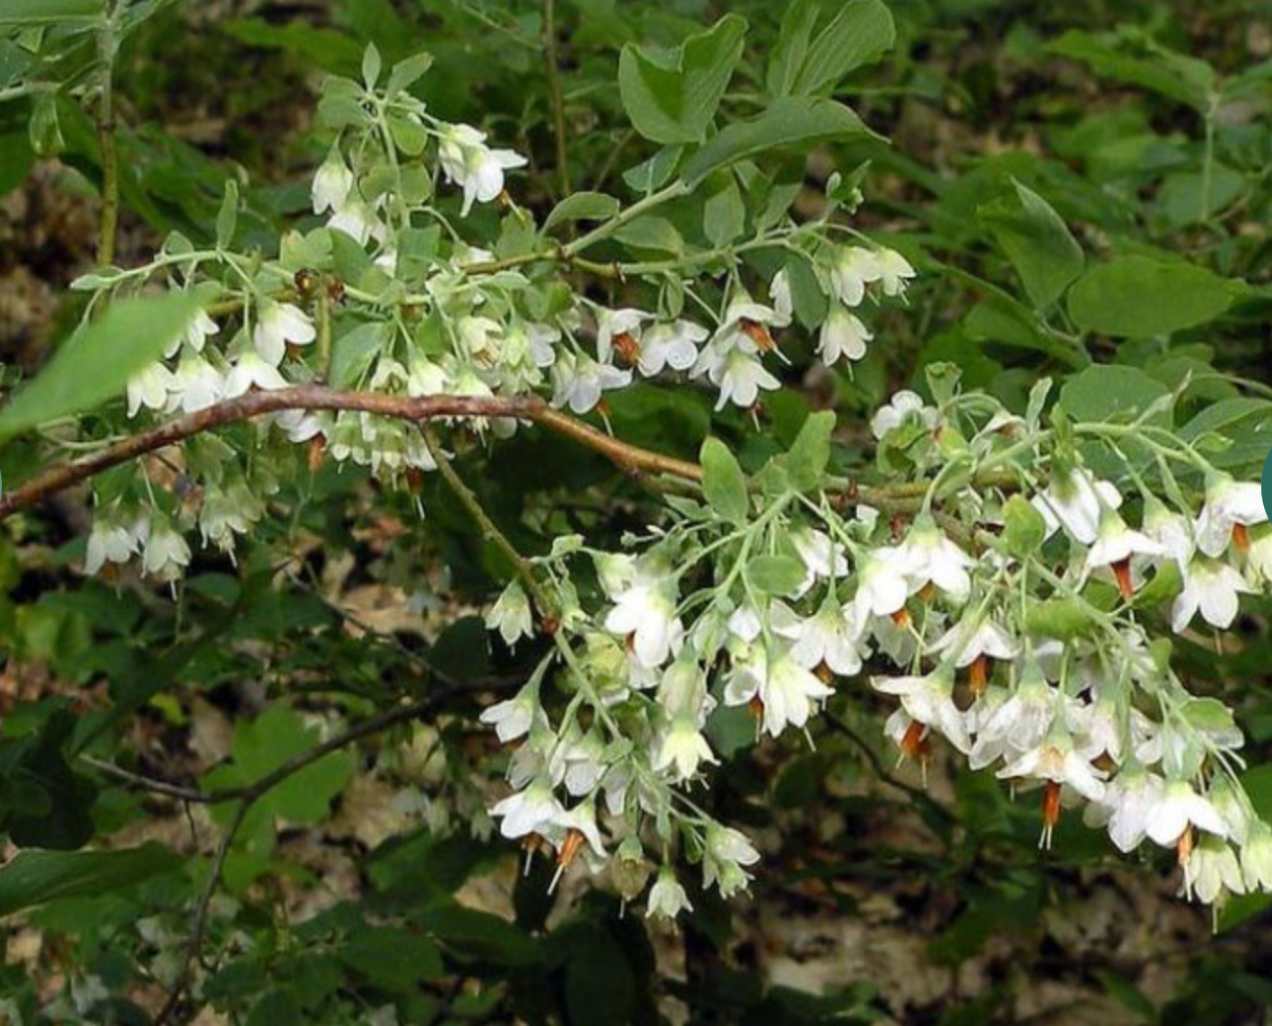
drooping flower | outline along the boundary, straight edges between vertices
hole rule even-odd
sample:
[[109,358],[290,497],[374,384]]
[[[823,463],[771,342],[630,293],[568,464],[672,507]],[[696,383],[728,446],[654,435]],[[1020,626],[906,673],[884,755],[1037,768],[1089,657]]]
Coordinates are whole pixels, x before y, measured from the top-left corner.
[[899,697],[903,708],[912,719],[940,732],[961,752],[968,753],[972,747],[963,715],[953,701],[954,675],[952,667],[944,663],[925,676],[873,677],[871,683],[876,690]]
[[679,643],[684,633],[683,621],[676,614],[677,591],[676,580],[660,562],[652,560],[638,563],[633,579],[628,587],[612,595],[615,604],[605,618],[605,628],[625,636],[631,636],[633,649],[638,660],[647,667],[660,667]]
[[939,413],[935,408],[927,406],[919,395],[909,390],[901,390],[894,394],[889,404],[879,408],[870,422],[873,436],[881,441],[892,431],[908,422],[914,421],[920,423],[928,430],[934,429],[939,420]]
[[642,375],[653,378],[667,367],[679,371],[688,371],[698,359],[698,348],[707,338],[709,334],[706,328],[691,321],[681,319],[674,321],[655,324],[646,330],[641,340],[638,368]]
[[1197,556],[1189,566],[1183,590],[1176,598],[1172,608],[1172,627],[1177,634],[1185,630],[1199,609],[1206,623],[1224,630],[1232,625],[1239,610],[1240,595],[1253,593],[1253,589],[1238,570],[1230,565]]
[[604,391],[625,387],[631,383],[631,371],[598,362],[584,355],[570,360],[562,359],[555,364],[556,388],[552,404],[557,407],[568,406],[571,411],[580,415],[589,412],[600,402]]
[[1078,467],[1065,474],[1058,473],[1053,476],[1046,490],[1033,497],[1032,504],[1043,516],[1049,535],[1061,526],[1075,540],[1084,545],[1091,545],[1096,539],[1104,510],[1118,510],[1122,503],[1122,496],[1110,482],[1095,479],[1083,468]]
[[1111,840],[1122,853],[1134,851],[1146,836],[1150,811],[1159,799],[1163,783],[1161,778],[1138,767],[1125,768],[1105,786],[1104,796],[1099,802],[1088,805],[1084,817],[1091,826],[1106,825]]
[[1011,759],[1038,746],[1046,735],[1056,715],[1058,693],[1048,683],[1036,658],[1027,657],[1016,690],[995,710],[980,722],[976,741],[970,752],[969,765],[974,769],[984,768],[1000,758]]
[[1143,533],[1160,547],[1165,556],[1175,561],[1181,574],[1185,574],[1195,550],[1195,544],[1192,525],[1187,518],[1170,510],[1158,499],[1151,497],[1146,500],[1143,524]]
[[202,352],[208,337],[219,333],[221,327],[204,310],[200,309],[188,325],[183,335],[172,343],[165,351],[165,357],[170,358],[176,355],[183,343],[196,352]]
[[1187,780],[1170,780],[1165,783],[1160,793],[1149,809],[1146,824],[1147,835],[1156,843],[1165,847],[1174,847],[1188,829],[1194,827],[1220,837],[1226,837],[1227,831],[1223,818],[1208,799],[1197,793]]
[[861,633],[853,614],[853,606],[839,604],[828,595],[821,607],[813,616],[801,619],[784,606],[775,603],[771,626],[774,632],[792,641],[791,655],[803,668],[814,669],[824,664],[830,671],[840,676],[853,676],[861,670],[862,660],[856,643]]
[[683,713],[673,717],[659,738],[652,765],[654,772],[660,772],[674,766],[673,779],[681,782],[694,778],[702,762],[714,764],[718,762],[701,730],[696,717]]
[[1183,861],[1184,879],[1184,893],[1207,904],[1214,904],[1227,894],[1243,894],[1247,888],[1236,853],[1226,841],[1218,837],[1204,836]]
[[770,281],[768,294],[774,309],[780,317],[789,322],[794,313],[793,298],[790,277],[786,267],[782,267]]
[[226,375],[223,387],[223,397],[227,399],[235,398],[245,394],[254,387],[264,390],[270,390],[286,388],[288,384],[276,367],[262,358],[255,350],[247,350],[241,353]]
[[884,273],[879,256],[875,251],[858,246],[851,246],[843,249],[830,271],[831,288],[837,299],[845,306],[852,308],[860,305],[864,299],[867,285],[880,280]]
[[970,593],[971,583],[969,570],[976,564],[971,557],[945,535],[930,517],[920,516],[898,550],[899,562],[903,573],[909,581],[911,594],[931,583],[957,603],[965,602]]
[[253,341],[257,352],[261,358],[272,366],[277,367],[282,361],[288,344],[307,345],[316,339],[316,330],[310,317],[293,304],[264,301],[261,307],[253,334]]
[[850,361],[860,360],[866,355],[867,343],[874,337],[860,319],[843,306],[833,304],[819,332],[818,352],[821,359],[828,366],[834,365],[841,356]]
[[191,556],[190,548],[183,535],[166,520],[162,518],[153,522],[144,543],[143,558],[143,569],[146,574],[168,581],[178,579],[189,564]]
[[505,838],[516,839],[535,833],[541,833],[565,811],[554,795],[551,782],[543,777],[532,781],[523,791],[516,792],[494,805],[491,810],[492,816],[502,819],[500,831]]
[[704,887],[718,886],[722,896],[727,898],[745,887],[750,878],[744,869],[759,861],[760,855],[746,836],[736,829],[713,823],[706,830],[703,863]]
[[862,555],[858,562],[856,575],[857,589],[853,602],[855,621],[864,626],[873,616],[890,616],[903,608],[910,591],[905,574],[905,563],[898,549],[894,547],[884,547]]
[[1240,548],[1248,547],[1247,528],[1266,521],[1267,514],[1263,507],[1261,483],[1257,482],[1237,482],[1229,475],[1215,472],[1207,482],[1205,502],[1196,522],[1197,547],[1206,555],[1216,557],[1221,556],[1232,542]]
[[1164,555],[1165,551],[1160,545],[1139,531],[1132,530],[1115,510],[1106,509],[1101,519],[1096,539],[1087,554],[1083,570],[1084,578],[1104,569],[1111,570],[1123,599],[1130,601],[1143,574],[1142,566],[1150,560]]
[[199,355],[185,354],[173,375],[170,387],[168,408],[170,412],[178,410],[188,414],[210,407],[221,400],[225,382],[221,374],[210,362]]
[[96,575],[105,563],[126,564],[133,555],[139,552],[149,532],[149,519],[144,517],[134,519],[131,523],[116,514],[102,514],[95,517],[87,543],[84,570],[87,575]]
[[519,582],[514,579],[503,591],[484,619],[487,629],[498,631],[507,646],[512,647],[521,637],[531,637],[533,633],[532,613],[529,601]]
[[647,899],[647,918],[658,916],[668,919],[675,919],[682,911],[693,911],[693,907],[684,888],[677,880],[673,869],[665,865],[660,871]]
[[165,409],[168,404],[169,391],[174,387],[175,382],[171,371],[161,363],[157,362],[144,368],[129,379],[127,385],[127,411],[130,418],[136,416],[142,407],[157,411]]
[[313,213],[320,215],[328,211],[336,212],[345,206],[354,184],[354,176],[337,150],[333,150],[315,175],[312,185],[312,197]]
[[905,257],[896,251],[885,247],[880,249],[876,255],[878,263],[880,287],[886,296],[892,297],[903,294],[910,280],[916,276],[915,270]]
[[598,314],[597,333],[597,356],[604,363],[611,363],[615,353],[628,366],[638,365],[642,351],[641,339],[645,322],[653,318],[651,314],[634,308],[622,308],[617,310],[603,310]]
[[466,217],[475,201],[485,203],[495,199],[504,191],[504,171],[526,166],[526,158],[508,149],[492,149],[486,145],[486,135],[466,124],[453,124],[443,127],[439,150],[439,159],[447,182],[462,187],[464,195],[461,215]]
[[721,392],[715,408],[720,411],[731,402],[744,409],[753,406],[758,398],[760,390],[774,390],[780,388],[780,381],[766,369],[758,357],[749,354],[739,349],[733,349],[717,367],[708,372],[710,378]]

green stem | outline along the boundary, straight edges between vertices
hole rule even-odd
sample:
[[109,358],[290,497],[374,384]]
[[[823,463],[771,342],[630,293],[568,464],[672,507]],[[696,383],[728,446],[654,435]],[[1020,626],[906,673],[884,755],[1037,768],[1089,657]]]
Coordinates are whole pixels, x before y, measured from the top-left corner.
[[572,191],[568,162],[567,137],[563,94],[560,76],[555,8],[555,0],[545,0],[543,37],[548,90],[552,107],[558,183],[561,199],[569,196]]
[[95,119],[100,151],[102,174],[102,204],[97,252],[98,266],[111,266],[115,259],[120,205],[118,156],[116,140],[116,125],[113,95],[113,66],[118,44],[116,36],[116,8],[113,4],[98,34],[98,51],[102,65]]

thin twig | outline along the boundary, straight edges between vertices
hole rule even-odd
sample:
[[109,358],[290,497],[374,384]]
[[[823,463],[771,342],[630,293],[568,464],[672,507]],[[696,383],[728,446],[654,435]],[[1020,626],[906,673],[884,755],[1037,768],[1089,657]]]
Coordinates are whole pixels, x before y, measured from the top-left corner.
[[450,460],[427,427],[421,426],[421,434],[425,445],[438,470],[452,491],[476,521],[484,537],[503,552],[521,578],[541,616],[553,615],[556,607],[536,576],[532,565],[516,548],[493,520],[472,491],[462,480],[451,465]]
[[101,63],[99,95],[95,111],[95,119],[101,159],[102,183],[102,202],[97,253],[97,264],[103,267],[111,266],[115,259],[120,207],[118,154],[116,140],[116,122],[113,93],[113,69],[115,52],[117,47],[115,12],[113,3],[98,35],[98,47]]

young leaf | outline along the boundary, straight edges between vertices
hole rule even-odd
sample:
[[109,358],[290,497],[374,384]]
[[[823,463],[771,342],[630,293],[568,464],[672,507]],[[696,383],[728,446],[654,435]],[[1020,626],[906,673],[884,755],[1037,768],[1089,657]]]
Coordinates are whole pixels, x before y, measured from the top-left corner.
[[1003,198],[979,209],[978,218],[988,227],[1016,270],[1034,306],[1040,310],[1050,307],[1082,272],[1084,261],[1083,252],[1060,217],[1043,198],[1019,182],[1015,182],[1015,196]]
[[723,518],[740,526],[747,522],[749,509],[746,480],[738,463],[728,448],[719,439],[709,438],[702,445],[700,457],[703,468],[703,492],[710,506]]
[[719,184],[706,199],[703,213],[704,233],[709,241],[716,247],[724,246],[742,234],[745,226],[745,208],[739,188],[731,175],[724,174]]
[[762,593],[775,596],[788,595],[797,589],[804,580],[806,569],[803,563],[794,556],[779,554],[755,556],[746,566],[746,575],[752,586]]
[[598,221],[610,219],[619,211],[621,204],[615,197],[603,193],[583,191],[574,193],[557,204],[545,220],[541,231],[545,233],[558,224],[581,220]]
[[829,91],[844,77],[854,70],[879,59],[895,43],[895,27],[889,8],[880,0],[849,0],[825,29],[816,33],[799,73],[790,90],[793,95],[810,95]]
[[820,482],[829,461],[831,436],[836,424],[835,414],[831,411],[821,411],[807,417],[787,456],[787,470],[792,486],[801,490],[808,490],[816,487]]
[[223,200],[218,215],[216,226],[216,232],[218,248],[227,248],[232,242],[237,221],[239,201],[239,191],[237,181],[230,177],[225,183]]
[[722,130],[686,162],[682,174],[688,186],[695,186],[714,171],[761,152],[786,145],[819,141],[824,139],[874,135],[851,109],[832,100],[789,97],[775,101],[764,113],[749,121],[735,122]]
[[404,90],[408,89],[431,68],[433,61],[432,55],[427,52],[420,52],[395,64],[390,74],[386,90],[387,97],[391,99]]
[[121,393],[132,375],[160,357],[166,348],[182,334],[198,307],[195,297],[182,293],[171,293],[163,297],[129,299],[113,305],[101,318],[78,329],[60,348],[43,371],[0,410],[0,442],[47,421],[89,410]]
[[368,90],[373,89],[378,81],[382,70],[382,59],[378,49],[374,43],[369,43],[363,55],[361,70],[364,83]]
[[721,19],[709,30],[689,37],[678,48],[671,50],[638,47],[630,43],[624,46],[620,59],[619,84],[623,106],[636,130],[646,138],[659,143],[702,142],[742,52],[747,23],[741,16],[730,14]]
[[766,84],[769,95],[775,97],[790,95],[804,65],[810,38],[821,11],[820,0],[795,0],[788,9],[783,19],[778,40],[769,57],[766,78]]
[[27,27],[56,24],[65,22],[94,20],[103,16],[105,9],[105,0],[0,0],[0,28]]

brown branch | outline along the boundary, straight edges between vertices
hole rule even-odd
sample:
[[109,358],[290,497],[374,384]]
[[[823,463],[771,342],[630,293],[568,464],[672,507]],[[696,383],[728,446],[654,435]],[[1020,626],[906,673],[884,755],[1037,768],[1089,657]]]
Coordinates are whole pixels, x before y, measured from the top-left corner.
[[86,457],[51,468],[0,498],[0,521],[111,468],[209,430],[267,414],[294,409],[365,412],[419,423],[443,417],[510,417],[532,421],[594,449],[628,471],[671,475],[697,481],[702,470],[696,465],[619,441],[549,406],[539,397],[471,397],[442,395],[417,398],[356,391],[344,391],[313,385],[248,394],[172,420],[110,445]]

